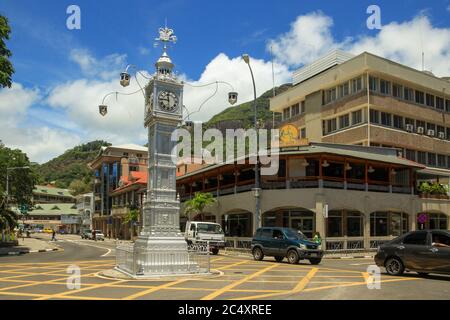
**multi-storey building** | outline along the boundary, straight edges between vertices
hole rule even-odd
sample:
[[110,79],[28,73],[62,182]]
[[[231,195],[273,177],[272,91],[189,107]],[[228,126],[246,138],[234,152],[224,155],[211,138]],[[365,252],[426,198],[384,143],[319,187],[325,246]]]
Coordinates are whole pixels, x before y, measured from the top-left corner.
[[75,197],[70,193],[68,189],[58,188],[51,186],[36,185],[33,191],[33,202],[36,203],[75,203]]
[[147,147],[131,144],[114,146],[102,147],[98,155],[88,166],[95,172],[94,193],[95,204],[92,224],[94,229],[102,230],[106,236],[112,236],[112,225],[113,221],[112,212],[113,205],[112,200],[112,194],[114,190],[120,187],[121,177],[128,177],[131,172],[147,172],[148,151]]
[[439,78],[428,72],[419,71],[366,52],[354,57],[345,53],[335,51],[313,63],[294,72],[294,87],[271,99],[270,106],[271,111],[282,113],[283,121],[281,125],[289,123],[299,128],[301,137],[307,137],[310,141],[371,146],[392,147],[399,149],[404,157],[433,169],[424,171],[433,174],[443,174],[444,178],[450,176],[450,77]]
[[81,229],[92,229],[92,216],[94,212],[94,194],[92,193],[84,193],[86,194],[81,194],[77,196],[76,197],[76,207],[80,216],[81,222]]

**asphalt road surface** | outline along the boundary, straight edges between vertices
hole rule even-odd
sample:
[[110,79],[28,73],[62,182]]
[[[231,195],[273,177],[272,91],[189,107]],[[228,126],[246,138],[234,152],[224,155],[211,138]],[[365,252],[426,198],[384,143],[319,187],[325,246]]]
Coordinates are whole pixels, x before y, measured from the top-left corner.
[[[324,259],[320,265],[314,266],[302,261],[297,265],[291,265],[285,262],[277,263],[271,258],[266,258],[262,261],[255,261],[249,257],[241,257],[225,255],[211,256],[211,267],[223,274],[204,278],[185,278],[174,280],[155,280],[151,281],[103,278],[99,272],[115,267],[115,242],[98,242],[83,240],[75,236],[63,236],[55,243],[63,250],[45,253],[32,253],[24,255],[0,257],[0,299],[32,299],[43,300],[66,299],[99,300],[108,299],[165,299],[169,300],[188,299],[210,300],[215,299],[259,299],[263,300],[286,299],[385,299],[389,300],[418,299],[450,299],[450,277],[434,275],[422,278],[413,272],[399,278],[386,275],[383,270],[380,281],[380,289],[369,289],[367,285],[368,278],[367,267],[373,264],[372,259],[348,259],[342,260]],[[73,286],[73,274],[68,268],[76,266],[80,271],[80,286]]]

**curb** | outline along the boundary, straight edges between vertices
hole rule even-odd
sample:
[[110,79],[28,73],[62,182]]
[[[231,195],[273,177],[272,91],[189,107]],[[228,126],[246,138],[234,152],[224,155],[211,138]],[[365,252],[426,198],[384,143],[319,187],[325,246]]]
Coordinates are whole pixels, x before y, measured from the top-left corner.
[[323,259],[359,259],[368,258],[372,258],[375,256],[371,255],[362,255],[360,256],[344,256],[334,257],[330,257],[324,256]]
[[35,253],[50,252],[59,251],[63,251],[63,249],[56,248],[52,248],[50,249],[31,250],[17,251],[13,251],[2,253],[0,253],[0,256],[16,256],[29,253]]
[[[323,258],[324,259],[363,259],[372,258],[375,256],[373,255],[365,255],[345,256],[334,256],[336,257],[324,255]],[[246,253],[245,251],[229,251],[225,250],[222,254],[224,255],[231,256],[237,256],[241,257],[246,256],[248,257],[250,255],[251,257],[250,253]]]

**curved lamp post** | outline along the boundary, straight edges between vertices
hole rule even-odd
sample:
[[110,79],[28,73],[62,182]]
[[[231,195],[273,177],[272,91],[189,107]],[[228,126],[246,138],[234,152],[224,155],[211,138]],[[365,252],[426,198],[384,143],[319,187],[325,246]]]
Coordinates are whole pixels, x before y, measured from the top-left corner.
[[259,159],[258,154],[259,150],[258,135],[257,107],[256,87],[253,72],[250,63],[250,58],[248,54],[243,54],[242,58],[249,68],[252,80],[253,85],[254,97],[253,103],[254,107],[254,126],[256,131],[257,151],[254,172],[255,170],[255,187],[253,190],[255,198],[255,224],[254,231],[261,226],[260,217],[260,201],[261,189],[260,185],[259,164]]

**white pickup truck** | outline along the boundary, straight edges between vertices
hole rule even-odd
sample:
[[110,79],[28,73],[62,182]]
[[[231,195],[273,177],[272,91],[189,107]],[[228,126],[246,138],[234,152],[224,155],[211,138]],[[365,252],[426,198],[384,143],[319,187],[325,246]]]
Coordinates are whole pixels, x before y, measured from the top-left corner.
[[209,240],[210,249],[213,255],[217,255],[220,248],[225,248],[225,236],[220,224],[208,222],[194,221],[188,221],[186,225],[185,234],[185,238],[188,244],[199,244],[206,245]]

